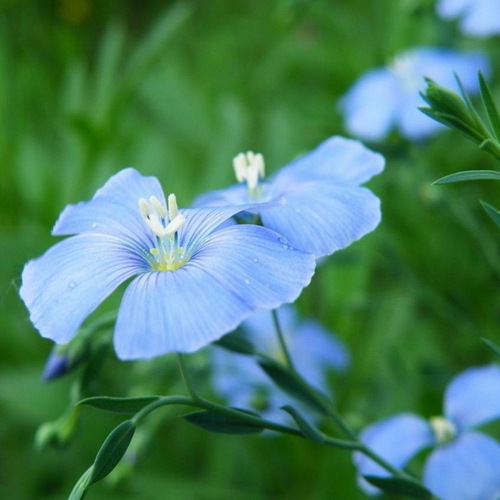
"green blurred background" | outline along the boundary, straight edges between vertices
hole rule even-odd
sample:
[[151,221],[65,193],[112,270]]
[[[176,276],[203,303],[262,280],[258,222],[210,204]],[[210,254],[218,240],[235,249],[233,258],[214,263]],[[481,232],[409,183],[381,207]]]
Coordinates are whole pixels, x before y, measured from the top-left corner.
[[[402,49],[420,45],[437,45],[488,51],[494,63],[500,59],[500,41],[463,39],[452,24],[435,19],[433,1],[401,0],[303,0],[191,1],[1,0],[0,7],[0,193],[1,296],[0,375],[0,499],[63,499],[89,465],[105,436],[122,419],[90,409],[83,410],[77,434],[65,447],[33,450],[36,428],[45,421],[56,420],[68,405],[68,393],[77,374],[46,385],[39,379],[52,343],[41,338],[31,325],[18,293],[23,262],[44,252],[54,241],[49,230],[66,203],[88,199],[109,176],[127,165],[159,178],[167,192],[175,191],[181,206],[188,206],[198,193],[233,183],[231,160],[240,150],[262,151],[271,172],[335,133],[344,134],[337,101],[364,70],[383,64]],[[340,410],[355,428],[399,411],[413,411],[429,417],[441,413],[441,393],[451,377],[466,367],[492,361],[492,356],[479,340],[480,335],[499,342],[500,233],[478,206],[479,197],[497,206],[500,193],[495,184],[475,183],[446,187],[431,187],[432,180],[458,170],[496,167],[490,158],[453,132],[445,132],[427,142],[413,146],[394,134],[383,144],[370,145],[387,156],[387,170],[369,185],[382,199],[383,221],[377,231],[326,261],[298,302],[303,313],[319,318],[349,344],[354,360],[349,375],[331,377]],[[177,418],[178,412],[162,410],[152,419],[144,436],[143,456],[130,476],[126,466],[92,488],[88,498],[193,499],[364,499],[357,487],[349,454],[285,437],[236,437],[208,434]],[[94,393],[116,395],[183,392],[171,355],[147,363],[118,363],[111,355],[104,365]],[[201,388],[210,393],[206,375],[210,367],[204,354],[188,360]],[[491,86],[498,99],[500,89],[494,78]]]

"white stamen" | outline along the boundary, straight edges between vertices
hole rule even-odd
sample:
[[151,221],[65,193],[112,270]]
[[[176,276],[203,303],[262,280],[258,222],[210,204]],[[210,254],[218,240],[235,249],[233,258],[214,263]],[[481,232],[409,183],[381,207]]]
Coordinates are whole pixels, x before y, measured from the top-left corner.
[[265,176],[265,169],[264,160],[262,154],[256,154],[249,150],[247,153],[240,153],[232,160],[236,178],[240,182],[246,181],[249,190],[254,190],[257,189],[259,177],[262,178]]
[[444,417],[440,416],[430,418],[430,424],[433,430],[439,445],[447,443],[454,438],[457,432],[457,429],[455,424]]
[[171,193],[168,197],[168,208],[169,220],[172,221],[178,216],[178,207],[175,194]]
[[149,201],[154,208],[158,214],[162,219],[165,219],[167,215],[167,211],[163,204],[162,204],[158,198],[153,195],[149,197]]
[[171,235],[178,231],[178,230],[185,222],[185,218],[182,214],[178,214],[164,229],[163,232],[165,237],[166,236]]
[[147,200],[143,198],[140,198],[138,204],[140,213],[143,219],[146,221],[151,212],[151,208]]
[[155,213],[151,213],[146,220],[146,222],[149,227],[156,236],[160,237],[160,238],[164,236],[164,233],[165,229],[161,222],[160,221],[159,216]]

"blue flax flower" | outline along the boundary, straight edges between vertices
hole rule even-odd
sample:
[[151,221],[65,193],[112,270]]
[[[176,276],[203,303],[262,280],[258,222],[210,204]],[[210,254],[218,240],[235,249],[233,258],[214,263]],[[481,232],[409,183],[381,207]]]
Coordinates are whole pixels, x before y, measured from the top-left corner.
[[440,16],[446,19],[452,19],[459,18],[459,28],[465,34],[480,37],[485,37],[500,33],[500,0],[439,0],[437,4],[437,11]]
[[[500,443],[473,428],[500,417],[500,369],[496,364],[487,366],[471,368],[463,372],[453,379],[446,389],[444,400],[444,416],[431,418],[429,422],[418,416],[410,413],[400,414],[374,424],[365,429],[360,437],[365,444],[396,467],[401,468],[420,451],[428,447],[433,447],[433,451],[427,456],[423,474],[423,482],[435,495],[444,500],[492,500],[500,497]],[[354,459],[359,473],[363,475],[388,476],[387,472],[364,455],[356,453]],[[379,491],[360,478],[360,485],[368,493],[375,494]]]
[[[306,319],[299,319],[293,306],[282,306],[278,311],[278,316],[286,338],[288,347],[296,369],[309,383],[323,391],[328,391],[326,370],[346,371],[350,363],[350,355],[344,343],[314,320]],[[254,357],[232,353],[217,347],[212,349],[213,382],[216,390],[232,406],[243,408],[251,408],[261,411],[264,416],[275,421],[284,421],[287,417],[280,407],[287,403],[288,399],[279,388],[272,384],[258,365]],[[250,316],[242,325],[242,333],[255,343],[259,351],[277,359],[283,360],[283,355],[276,337],[275,327],[270,313],[266,311],[258,311]]]
[[466,54],[447,49],[435,48],[417,48],[405,52],[399,55],[387,66],[370,70],[361,76],[343,97],[340,107],[344,115],[346,128],[352,134],[368,140],[380,140],[386,137],[393,127],[397,127],[403,136],[412,140],[420,140],[438,131],[442,126],[419,111],[418,107],[426,104],[418,93],[426,88],[424,77],[429,77],[445,87],[457,88],[454,72],[459,76],[466,90],[471,93],[478,92],[477,70],[488,71],[488,62],[485,55],[478,53]]
[[[238,184],[225,189],[207,193],[195,200],[195,206],[218,206],[238,204],[261,203],[250,211],[259,215],[264,226],[273,229],[286,237],[293,246],[320,257],[346,247],[377,227],[381,218],[379,200],[370,190],[359,186],[384,169],[384,157],[367,149],[360,142],[336,136],[325,141],[314,150],[286,166],[268,179],[264,179],[264,161],[262,155],[249,152],[235,157],[233,164]],[[277,203],[270,205],[271,200]]]
[[211,342],[232,330],[251,312],[259,308],[270,309],[295,300],[314,272],[314,256],[292,248],[280,235],[269,229],[253,225],[243,225],[220,228],[221,224],[244,207],[222,207],[214,209],[178,209],[174,194],[170,195],[167,202],[157,178],[141,176],[135,169],[125,169],[112,177],[90,201],[67,206],[53,228],[53,235],[75,235],[58,243],[39,258],[28,262],[23,270],[20,294],[30,312],[30,318],[42,335],[60,343],[67,343],[75,334],[86,317],[123,282],[136,276],[124,292],[115,327],[114,338],[115,349],[120,359],[145,359],[172,351],[191,352]]

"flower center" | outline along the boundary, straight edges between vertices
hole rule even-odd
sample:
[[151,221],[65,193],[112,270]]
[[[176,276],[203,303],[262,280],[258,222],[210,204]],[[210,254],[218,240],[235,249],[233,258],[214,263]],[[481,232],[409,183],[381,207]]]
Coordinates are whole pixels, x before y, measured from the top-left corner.
[[409,92],[413,92],[418,91],[422,81],[422,75],[420,75],[417,69],[417,57],[413,54],[405,53],[395,58],[389,66],[391,71],[397,76],[402,83],[403,87]]
[[440,416],[430,417],[430,424],[436,438],[438,445],[443,445],[448,443],[454,439],[457,433],[457,429],[456,425],[444,417]]
[[258,199],[262,192],[261,185],[259,185],[259,178],[264,178],[265,174],[265,169],[264,160],[262,154],[256,154],[250,151],[246,153],[239,153],[233,160],[233,165],[235,174],[238,182],[246,182],[248,193],[250,198]]
[[149,201],[143,198],[139,199],[139,210],[144,221],[148,227],[156,237],[156,246],[150,249],[150,255],[149,261],[154,270],[159,271],[172,271],[180,268],[186,263],[188,258],[184,249],[179,244],[178,231],[185,222],[185,217],[179,213],[175,195],[171,193],[168,198],[168,209],[154,196],[149,197]]

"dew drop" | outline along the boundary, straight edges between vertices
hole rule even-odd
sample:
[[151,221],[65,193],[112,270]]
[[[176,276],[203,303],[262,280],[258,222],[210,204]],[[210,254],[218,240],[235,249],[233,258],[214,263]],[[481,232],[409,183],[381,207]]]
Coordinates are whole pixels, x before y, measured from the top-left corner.
[[349,200],[351,197],[350,195],[346,194],[344,194],[343,197],[345,200]]
[[297,207],[296,209],[295,207],[295,212],[297,213],[301,213],[301,209]]
[[250,280],[249,279],[245,279],[244,282],[247,286],[248,285],[250,284]]
[[257,258],[253,258],[253,262],[256,263],[258,263],[258,259]]
[[72,289],[76,287],[76,282],[72,281],[68,284],[68,286],[71,290]]
[[282,247],[285,251],[286,250],[289,248],[286,244],[283,244]]
[[287,239],[282,236],[280,237],[279,237],[278,241],[281,243],[285,244],[288,243]]
[[97,222],[93,222],[95,223],[92,223],[92,228],[94,228],[94,229],[98,227],[98,223]]

